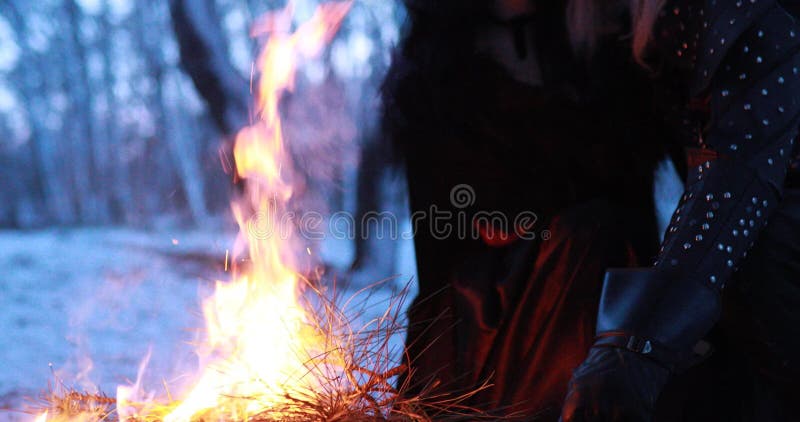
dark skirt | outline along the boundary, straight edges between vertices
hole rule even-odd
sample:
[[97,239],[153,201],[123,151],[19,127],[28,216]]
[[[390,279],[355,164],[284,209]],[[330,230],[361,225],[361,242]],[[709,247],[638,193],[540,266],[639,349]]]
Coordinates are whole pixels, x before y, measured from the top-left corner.
[[[631,228],[622,211],[602,201],[571,208],[548,223],[549,240],[521,241],[502,248],[482,248],[465,255],[444,289],[418,297],[409,312],[410,323],[408,349],[413,369],[405,380],[412,386],[410,393],[422,391],[465,393],[487,382],[490,386],[470,396],[463,404],[502,416],[527,420],[558,421],[562,399],[573,369],[582,361],[593,341],[597,307],[605,268],[642,265],[631,247]],[[724,295],[724,316],[709,338],[716,348],[709,359],[674,379],[666,388],[657,408],[656,422],[721,421],[759,422],[800,420],[800,411],[794,408],[800,396],[800,190],[790,190]]]
[[637,264],[623,212],[610,206],[607,202],[596,201],[570,208],[541,227],[547,239],[521,241],[499,248],[477,248],[465,255],[453,272],[449,284],[440,291],[418,298],[409,311],[410,325],[408,343],[413,371],[407,380],[414,394],[432,387],[434,392],[467,393],[488,382],[488,387],[470,396],[463,404],[507,419],[557,421],[571,372],[585,357],[593,341],[598,301],[606,268],[632,266]]

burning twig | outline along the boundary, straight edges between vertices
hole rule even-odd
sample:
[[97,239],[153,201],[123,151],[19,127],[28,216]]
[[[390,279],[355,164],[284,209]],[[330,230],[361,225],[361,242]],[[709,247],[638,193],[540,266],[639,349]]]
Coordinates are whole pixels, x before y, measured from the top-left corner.
[[[407,385],[394,386],[397,378],[409,369],[406,363],[397,363],[398,351],[391,348],[387,342],[405,329],[401,314],[407,295],[407,288],[387,299],[385,311],[379,316],[359,325],[359,320],[369,309],[383,304],[371,300],[371,293],[385,289],[383,281],[360,291],[342,301],[335,289],[330,296],[310,282],[307,283],[306,305],[315,309],[315,319],[309,323],[325,330],[324,337],[341,339],[338,346],[326,351],[325,355],[313,356],[305,362],[308,373],[328,375],[315,389],[284,393],[282,401],[259,413],[241,418],[252,422],[295,421],[331,422],[348,421],[426,422],[436,420],[475,420],[490,417],[478,411],[462,404],[474,394],[488,387],[487,383],[471,393],[460,395],[427,395],[409,396],[405,390]],[[175,402],[149,403],[150,412],[124,418],[120,418],[116,408],[117,400],[101,393],[79,392],[57,380],[29,411],[34,414],[47,414],[46,421],[114,422],[129,421],[159,422],[180,404]],[[218,420],[219,408],[193,415],[195,421]],[[262,398],[255,396],[229,396],[232,401],[258,403]],[[237,420],[231,416],[225,420]]]

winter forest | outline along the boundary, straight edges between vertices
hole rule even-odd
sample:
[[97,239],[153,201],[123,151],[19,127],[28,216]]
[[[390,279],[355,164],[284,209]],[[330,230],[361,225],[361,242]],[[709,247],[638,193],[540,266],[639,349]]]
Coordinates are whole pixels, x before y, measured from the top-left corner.
[[[184,330],[198,325],[198,290],[224,276],[222,268],[237,226],[231,219],[231,199],[239,189],[233,168],[232,146],[235,135],[252,117],[254,63],[262,39],[250,35],[251,24],[264,12],[285,7],[285,0],[0,0],[0,263],[6,270],[0,288],[0,420],[27,420],[12,411],[54,380],[67,380],[79,387],[113,393],[116,385],[135,378],[140,359],[152,352],[151,368],[172,368],[187,355]],[[404,18],[401,3],[388,0],[356,0],[331,44],[320,57],[300,68],[294,88],[280,104],[289,149],[313,201],[307,207],[321,212],[344,211],[357,215],[373,210],[387,210],[407,220],[403,183],[380,136],[378,91]],[[326,239],[319,247],[326,265],[361,284],[396,275],[400,286],[412,280],[415,273],[411,240],[383,240],[357,235],[345,240]],[[309,19],[319,0],[294,0],[295,21]]]
[[[123,224],[146,228],[167,220],[183,225],[203,225],[215,216],[228,211],[230,180],[225,174],[230,136],[247,121],[250,96],[248,90],[257,41],[248,35],[249,24],[264,11],[283,6],[284,1],[266,0],[103,0],[25,1],[5,0],[0,6],[0,181],[0,228]],[[316,178],[327,177],[340,187],[350,176],[344,172],[361,159],[357,147],[373,143],[375,135],[376,92],[397,36],[402,7],[392,1],[372,0],[356,3],[330,50],[315,66],[305,67],[292,107],[300,113],[290,113],[296,130],[313,130],[314,148],[345,149],[333,162],[308,163]],[[316,0],[295,1],[298,20],[312,13]],[[331,189],[331,195],[342,196],[344,189]],[[305,126],[316,121],[318,127]]]

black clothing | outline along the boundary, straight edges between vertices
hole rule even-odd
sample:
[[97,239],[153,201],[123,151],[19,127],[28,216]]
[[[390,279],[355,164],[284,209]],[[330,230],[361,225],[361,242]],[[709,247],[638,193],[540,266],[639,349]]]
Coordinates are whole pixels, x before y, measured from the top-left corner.
[[[602,267],[648,265],[657,257],[654,271],[674,282],[674,289],[708,289],[716,295],[727,284],[770,215],[778,215],[786,171],[797,152],[794,143],[800,106],[795,54],[800,48],[794,21],[774,0],[679,0],[666,5],[659,21],[652,59],[654,76],[632,61],[628,37],[607,36],[589,61],[571,55],[561,2],[540,2],[534,27],[544,78],[543,87],[533,88],[514,82],[502,69],[477,54],[471,46],[472,27],[482,21],[469,6],[451,15],[417,9],[411,12],[412,29],[406,36],[386,84],[386,129],[405,158],[413,211],[443,210],[466,213],[467,222],[479,211],[500,211],[508,215],[530,210],[538,214],[537,233],[587,204],[600,202],[613,210],[616,230],[601,236],[580,237],[569,228],[552,244],[540,238],[494,247],[484,239],[434,236],[430,221],[419,221],[416,239],[420,292],[409,312],[410,325],[407,346],[414,370],[407,375],[413,393],[441,382],[437,391],[464,392],[491,376],[496,385],[465,403],[483,408],[533,412],[559,408],[569,374],[568,366],[576,366],[588,350],[594,334],[584,328],[593,325],[601,288]],[[654,167],[663,154],[686,146],[700,148],[692,157],[710,157],[687,169],[687,190],[659,253],[651,193]],[[797,267],[786,264],[773,283],[795,301],[800,295],[789,281],[800,278]],[[465,183],[475,191],[475,203],[465,209],[451,203],[451,189]],[[698,334],[707,331],[716,320],[684,317]],[[576,213],[587,222],[598,222],[594,211]],[[792,227],[800,218],[793,210],[785,217]],[[796,254],[783,257],[785,263],[800,261]],[[779,333],[769,340],[782,341]],[[681,338],[688,344],[699,339]]]
[[[712,330],[722,311],[722,290],[733,277],[757,239],[775,210],[790,206],[782,202],[787,172],[798,152],[795,145],[800,117],[800,39],[796,19],[775,1],[761,0],[726,2],[712,0],[706,4],[678,1],[666,7],[674,18],[661,20],[669,43],[679,44],[664,60],[685,76],[678,79],[688,97],[702,95],[709,97],[708,120],[696,140],[708,159],[689,169],[686,192],[677,209],[654,268],[608,272],[598,312],[597,339],[586,361],[579,366],[570,384],[563,415],[565,422],[630,420],[652,420],[655,401],[652,391],[660,392],[665,382],[656,377],[636,383],[621,382],[647,366],[665,369],[674,374],[690,365],[696,345]],[[749,332],[768,358],[787,371],[797,368],[800,358],[787,331],[774,336],[774,327],[764,326],[765,333]],[[795,378],[776,390],[784,400],[776,399],[754,416],[759,420],[775,417],[779,409],[789,409],[789,391],[799,392],[800,383]],[[799,273],[756,270],[775,287],[766,294],[772,304],[782,285],[793,284]],[[624,408],[617,398],[635,396],[646,391],[650,399],[639,409]],[[753,315],[743,322],[765,321],[786,313],[781,309],[760,308],[762,315]],[[642,359],[616,359],[617,354],[633,351]],[[757,385],[770,378],[770,374],[757,374]],[[788,303],[797,303],[797,292],[788,296]],[[800,223],[800,214],[790,215],[788,220]],[[618,389],[604,393],[615,382]],[[758,297],[746,299],[755,306]],[[782,250],[790,245],[770,245]]]
[[[480,211],[498,211],[510,217],[529,210],[537,214],[536,238],[496,248],[482,239],[433,236],[432,221],[420,219],[415,240],[421,291],[409,311],[408,351],[415,370],[409,376],[413,394],[438,381],[442,383],[436,391],[456,392],[473,389],[487,379],[496,386],[470,398],[466,404],[485,409],[504,409],[503,414],[549,412],[551,420],[557,418],[568,378],[590,346],[603,269],[613,265],[646,265],[657,254],[658,238],[652,194],[654,168],[664,155],[669,132],[661,120],[648,72],[633,62],[623,40],[609,39],[591,64],[572,58],[563,25],[563,10],[555,6],[541,17],[540,33],[549,35],[549,47],[539,53],[546,85],[534,88],[515,81],[499,66],[478,55],[467,55],[440,76],[438,68],[448,57],[427,66],[426,51],[443,54],[435,39],[414,44],[412,34],[403,51],[411,57],[401,57],[394,65],[387,104],[391,133],[406,160],[412,212],[427,212],[432,206],[455,213],[464,212],[468,222]],[[474,190],[473,206],[459,209],[451,201],[451,190],[464,183]],[[547,229],[552,237],[549,241],[540,239]],[[559,228],[565,219],[572,221],[569,228]],[[606,226],[599,232],[592,224]]]
[[657,421],[727,421],[780,422],[797,420],[798,416],[795,404],[800,376],[800,315],[797,311],[800,307],[800,258],[800,189],[786,189],[783,199],[739,271],[734,274],[734,280],[723,294],[723,307],[722,320],[708,338],[716,349],[707,361],[679,376],[671,384],[671,388],[662,396]]
[[705,134],[688,140],[698,147],[716,152],[720,157],[689,169],[685,195],[676,212],[655,267],[673,278],[706,284],[720,290],[727,282],[781,200],[786,174],[798,152],[795,143],[800,112],[798,67],[800,63],[800,37],[794,33],[799,30],[794,18],[774,0],[714,2],[715,6],[679,1],[665,6],[670,15],[681,18],[678,24],[661,28],[666,38],[679,44],[680,59],[672,66],[681,66],[685,74],[683,82],[686,93],[711,97],[708,121],[703,124]]

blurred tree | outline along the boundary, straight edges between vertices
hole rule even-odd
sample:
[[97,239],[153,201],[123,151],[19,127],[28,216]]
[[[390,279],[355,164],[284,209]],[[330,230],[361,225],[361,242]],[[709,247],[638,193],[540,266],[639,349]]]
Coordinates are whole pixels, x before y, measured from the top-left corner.
[[66,64],[66,72],[62,81],[70,102],[68,113],[71,119],[68,119],[72,149],[71,158],[76,165],[70,167],[76,195],[72,198],[81,223],[106,223],[110,221],[107,199],[108,183],[105,182],[106,149],[108,144],[97,142],[98,130],[94,115],[95,107],[95,98],[90,80],[87,49],[82,33],[82,12],[76,0],[69,0],[63,3],[63,10],[55,10],[56,15],[64,14],[67,19],[58,21],[65,22],[67,27],[57,33],[57,39],[65,48],[60,51],[60,63]]
[[[65,178],[60,177],[55,159],[57,154],[54,134],[40,116],[45,115],[47,109],[46,98],[43,94],[51,82],[45,73],[49,69],[46,65],[48,58],[30,45],[31,37],[26,13],[33,13],[29,4],[9,0],[0,4],[0,12],[10,23],[13,33],[13,41],[20,47],[21,55],[9,76],[16,89],[16,93],[29,129],[23,143],[29,146],[30,171],[33,176],[34,182],[24,190],[13,192],[18,197],[32,197],[30,201],[43,205],[42,218],[64,224],[75,222],[76,218],[69,196],[70,189]],[[15,214],[14,225],[18,225],[23,218]]]
[[215,122],[222,132],[231,135],[248,122],[248,106],[249,102],[248,81],[241,76],[229,61],[225,35],[222,31],[213,0],[170,0],[170,9],[174,28],[179,45],[181,65],[192,79],[198,92],[205,100]]
[[[285,6],[285,0],[0,0],[0,227],[29,227],[47,225],[128,224],[150,226],[163,222],[203,224],[216,214],[228,212],[230,178],[232,163],[230,148],[232,136],[251,119],[248,73],[260,40],[249,38],[248,23],[263,12]],[[402,200],[387,194],[387,153],[377,124],[377,92],[397,30],[400,9],[395,1],[366,0],[356,2],[332,45],[320,59],[301,69],[295,94],[285,96],[286,133],[292,137],[291,148],[299,168],[308,177],[303,188],[322,199],[311,207],[333,206],[333,211],[399,210]],[[297,20],[307,19],[321,0],[295,0]],[[371,262],[376,244],[358,242],[358,255]],[[394,254],[392,243],[377,246],[386,257]]]

